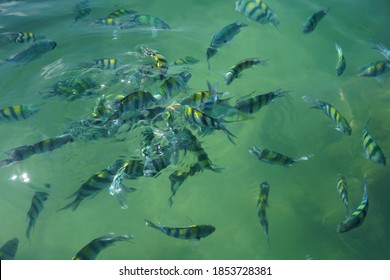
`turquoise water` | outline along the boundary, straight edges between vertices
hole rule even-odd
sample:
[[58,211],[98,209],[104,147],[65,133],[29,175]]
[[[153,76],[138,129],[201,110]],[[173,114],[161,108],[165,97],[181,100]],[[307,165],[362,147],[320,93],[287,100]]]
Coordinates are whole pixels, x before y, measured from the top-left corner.
[[[390,75],[385,73],[380,83],[374,78],[356,76],[360,67],[384,58],[372,47],[376,42],[390,47],[388,32],[390,4],[387,0],[363,1],[281,1],[267,0],[280,21],[279,28],[250,21],[234,9],[234,1],[143,1],[90,1],[91,13],[72,25],[74,1],[0,1],[0,33],[30,31],[55,41],[58,46],[40,58],[25,65],[16,65],[10,62],[0,66],[1,95],[0,109],[16,104],[32,104],[40,110],[27,120],[0,122],[1,160],[7,158],[6,151],[63,134],[71,121],[89,118],[98,97],[104,95],[112,100],[116,95],[128,93],[131,85],[119,82],[111,86],[116,71],[90,71],[83,74],[106,86],[95,90],[92,95],[72,101],[59,97],[43,98],[56,82],[81,74],[78,64],[106,57],[118,59],[121,64],[133,69],[146,61],[134,55],[137,46],[147,46],[161,53],[169,61],[189,55],[201,60],[187,69],[192,75],[187,94],[207,89],[206,81],[218,82],[218,91],[227,92],[231,102],[254,91],[258,94],[280,89],[291,92],[266,106],[246,121],[226,123],[227,129],[237,136],[236,146],[229,142],[223,132],[218,131],[206,136],[197,136],[212,162],[223,169],[219,174],[208,170],[187,178],[176,194],[172,208],[168,203],[170,192],[169,176],[176,168],[173,163],[156,178],[144,177],[123,182],[138,190],[127,195],[128,209],[121,209],[117,200],[105,189],[92,198],[85,199],[74,213],[71,209],[56,211],[72,201],[68,197],[78,189],[84,181],[121,157],[129,158],[140,154],[140,132],[123,130],[113,137],[75,141],[53,151],[34,155],[26,160],[0,169],[0,214],[1,220],[0,245],[15,237],[20,240],[15,259],[71,259],[87,242],[109,233],[134,235],[133,243],[121,242],[100,252],[99,259],[389,259],[389,202],[390,197],[388,168],[377,164],[364,157],[362,130],[369,118],[369,130],[386,155],[390,155],[389,129],[385,122],[390,111],[387,105],[390,100]],[[154,32],[145,29],[123,30],[110,26],[98,26],[93,22],[120,8],[131,9],[160,18],[169,23],[171,29]],[[337,225],[345,220],[345,208],[336,190],[336,175],[343,173],[347,179],[350,210],[356,209],[363,197],[363,176],[367,175],[370,206],[364,223],[351,231],[341,234],[336,232]],[[211,224],[217,229],[214,233],[198,242],[171,238],[145,225],[144,218],[169,226],[183,226],[191,224]],[[351,120],[352,136],[347,136],[334,129],[334,122],[320,111],[311,109],[302,99],[305,94],[323,100],[335,106],[346,119]],[[248,24],[233,40],[224,45],[210,61],[211,69],[207,69],[206,50],[217,30],[237,20],[241,20]],[[253,144],[296,157],[313,154],[309,160],[286,167],[261,162],[247,151]],[[50,183],[49,196],[28,241],[25,235],[28,222],[26,215],[36,188],[44,190],[44,183]],[[265,180],[270,184],[268,215],[270,248],[257,216],[258,185]],[[227,87],[224,82],[224,73],[238,61],[250,57],[267,58],[267,66],[254,66]],[[330,10],[311,34],[302,34],[301,27],[306,18],[315,12],[330,6]],[[336,41],[342,46],[347,64],[345,72],[338,78],[335,71],[337,56],[334,46]],[[0,59],[4,59],[24,49],[28,44],[8,44],[0,48]],[[171,67],[167,73],[177,73],[184,69]],[[153,92],[160,82],[145,86]]]

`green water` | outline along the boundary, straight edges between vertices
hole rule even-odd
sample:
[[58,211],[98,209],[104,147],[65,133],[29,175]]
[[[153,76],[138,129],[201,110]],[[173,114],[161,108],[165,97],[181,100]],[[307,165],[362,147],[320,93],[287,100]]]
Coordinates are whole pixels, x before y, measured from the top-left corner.
[[[190,66],[189,93],[207,89],[206,81],[218,82],[220,91],[228,91],[232,101],[255,91],[259,94],[282,88],[291,92],[254,114],[253,119],[225,124],[236,137],[237,145],[232,145],[221,131],[199,138],[213,163],[224,170],[219,174],[208,170],[187,179],[177,192],[172,207],[168,206],[171,166],[156,178],[141,178],[124,182],[138,190],[127,196],[128,209],[123,210],[106,189],[93,198],[84,200],[74,213],[70,209],[55,212],[72,200],[66,198],[76,191],[84,181],[122,156],[129,157],[137,153],[139,139],[132,132],[119,136],[125,141],[116,141],[112,138],[75,142],[48,153],[37,154],[22,162],[0,169],[0,245],[17,236],[20,242],[15,259],[70,259],[85,245],[93,239],[109,233],[134,235],[133,243],[122,242],[101,252],[97,259],[389,259],[390,242],[388,169],[365,158],[362,146],[362,129],[370,118],[369,129],[386,155],[390,155],[390,130],[386,124],[390,111],[390,74],[384,74],[381,84],[375,78],[357,77],[358,67],[382,59],[381,54],[371,48],[376,42],[390,47],[388,32],[390,5],[388,0],[359,1],[353,0],[329,0],[267,1],[281,22],[279,28],[250,21],[234,9],[234,1],[181,0],[117,1],[90,0],[92,13],[72,26],[74,1],[32,1],[0,3],[0,32],[32,31],[58,42],[56,48],[39,59],[23,66],[8,64],[0,66],[1,108],[20,103],[31,103],[39,107],[39,113],[26,120],[0,123],[0,152],[62,134],[70,120],[86,119],[93,110],[97,96],[122,94],[124,86],[102,89],[96,95],[71,102],[55,97],[48,99],[41,98],[58,81],[69,77],[70,69],[78,63],[105,57],[119,58],[124,64],[139,63],[131,53],[141,44],[157,50],[170,61],[189,55],[199,59],[200,63]],[[92,22],[118,8],[126,8],[157,16],[170,24],[172,30],[160,30],[154,38],[149,30],[118,30],[113,38],[114,27],[98,27]],[[336,190],[336,176],[342,172],[348,181],[350,210],[356,209],[363,196],[363,176],[367,175],[370,207],[364,224],[342,235],[336,232],[336,226],[345,219],[345,208]],[[172,238],[145,226],[144,218],[170,226],[194,224],[211,224],[217,229],[213,234],[198,243]],[[213,35],[224,26],[240,19],[249,25],[211,59],[211,71],[207,69],[205,53]],[[330,102],[351,122],[352,136],[347,136],[335,130],[333,121],[318,110],[311,110],[301,98],[304,94]],[[253,144],[296,157],[313,154],[312,158],[290,167],[271,165],[260,161],[247,152]],[[45,183],[50,183],[49,196],[28,241],[25,236],[27,224],[26,214],[35,191],[30,185],[42,188]],[[248,57],[258,57],[269,60],[267,67],[256,66],[227,87],[224,82],[224,73],[237,62]],[[256,205],[261,181],[270,183],[268,214],[270,249],[258,220]],[[313,13],[328,6],[331,10],[311,34],[302,34],[302,22]],[[336,77],[336,41],[342,46],[348,66],[341,77]],[[21,50],[24,46],[12,45],[0,49],[1,60]],[[112,73],[102,73],[97,77],[104,83],[110,80]],[[25,172],[30,179],[28,185],[19,178]]]

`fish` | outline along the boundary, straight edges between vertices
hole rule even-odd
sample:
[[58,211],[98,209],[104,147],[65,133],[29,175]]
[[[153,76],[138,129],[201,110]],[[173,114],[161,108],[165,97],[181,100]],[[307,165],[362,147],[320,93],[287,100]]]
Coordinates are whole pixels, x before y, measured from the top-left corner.
[[161,154],[151,157],[146,157],[145,160],[143,172],[143,176],[148,177],[158,177],[164,169],[166,169],[170,164],[171,163],[170,158],[170,154],[168,153],[161,153]]
[[374,162],[384,166],[386,166],[386,158],[380,147],[377,142],[371,135],[368,131],[367,127],[368,125],[368,120],[363,130],[363,148],[365,152],[366,156],[366,157]]
[[95,260],[99,253],[103,250],[111,246],[115,245],[116,242],[121,241],[129,241],[135,237],[133,236],[128,234],[116,236],[115,237],[113,233],[106,235],[97,238],[93,240],[86,245],[78,252],[76,254],[72,259],[73,260]]
[[77,191],[67,198],[75,197],[75,199],[71,202],[62,208],[61,208],[56,211],[66,210],[64,209],[72,208],[72,211],[75,211],[84,199],[90,197],[94,197],[98,193],[105,188],[110,186],[116,174],[119,169],[124,164],[124,160],[120,159],[106,168],[88,178],[80,187]]
[[370,63],[360,68],[358,72],[358,76],[365,77],[372,77],[376,78],[379,82],[382,82],[382,80],[379,76],[389,71],[390,69],[390,62],[387,60],[382,60],[371,63]]
[[18,247],[19,242],[18,238],[13,238],[5,243],[0,249],[0,260],[13,260],[16,254]]
[[269,236],[268,232],[269,226],[268,221],[266,215],[266,208],[268,205],[268,199],[270,187],[268,183],[265,181],[261,183],[260,184],[260,193],[258,199],[257,207],[258,211],[258,216],[260,224],[264,230],[266,235],[269,248],[270,248]]
[[38,112],[38,109],[36,108],[31,104],[17,104],[19,105],[14,105],[4,108],[0,109],[0,122],[2,121],[6,121],[19,120],[26,119]]
[[344,176],[345,175],[339,174],[338,173],[336,181],[337,183],[337,189],[342,200],[346,208],[346,211],[348,217],[348,190],[346,180]]
[[390,50],[382,44],[375,44],[372,48],[377,50],[384,56],[386,60],[390,60]]
[[33,197],[30,208],[27,214],[28,220],[29,218],[29,223],[26,231],[26,235],[27,239],[30,239],[30,234],[32,229],[35,225],[37,219],[41,211],[42,211],[44,202],[48,199],[49,194],[46,192],[40,191],[36,191]]
[[9,42],[10,43],[14,43],[21,44],[34,42],[37,40],[43,39],[46,37],[45,36],[31,32],[6,32],[8,33],[4,33],[0,34],[0,37],[6,37]]
[[129,29],[136,28],[149,27],[159,29],[171,29],[170,25],[161,19],[151,15],[145,14],[136,14],[132,16],[119,27],[122,29]]
[[157,94],[153,96],[160,102],[164,102],[169,100],[173,97],[175,97],[178,93],[185,92],[188,90],[188,81],[192,78],[192,74],[187,71],[184,71],[179,73],[171,75],[168,79],[166,79],[160,87]]
[[277,27],[279,26],[280,22],[277,18],[275,13],[268,5],[265,1],[261,0],[240,0],[235,2],[235,10],[242,13],[246,17],[261,24],[267,24],[269,23]]
[[306,160],[307,160],[314,155],[312,155],[302,156],[298,158],[295,159],[291,157],[282,154],[278,152],[267,149],[266,148],[262,149],[256,146],[252,146],[249,150],[249,153],[252,154],[258,159],[265,162],[273,164],[281,165],[286,167],[290,167],[291,166],[299,161]]
[[339,233],[343,233],[351,230],[363,224],[364,221],[368,212],[369,204],[368,198],[367,183],[367,178],[365,174],[364,176],[364,192],[362,200],[360,204],[357,208],[344,222],[340,223],[337,227],[337,232]]
[[[213,37],[206,53],[207,60],[209,63],[209,59],[217,53],[216,49],[221,47],[231,40],[239,33],[240,33],[242,27],[247,27],[248,25],[247,24],[239,20],[224,27],[216,33],[215,33]],[[209,50],[210,48],[214,50]]]
[[183,105],[184,107],[184,113],[185,117],[189,122],[190,123],[195,124],[205,129],[210,128],[218,130],[222,130],[224,132],[231,143],[235,144],[234,140],[232,138],[236,138],[236,136],[229,131],[218,119],[211,116],[193,107],[187,105]]
[[100,59],[97,59],[95,62],[94,68],[95,67],[103,70],[104,69],[116,69],[116,68],[118,64],[118,60],[114,58],[104,58]]
[[231,67],[225,75],[225,81],[226,85],[230,85],[233,80],[240,77],[240,73],[244,70],[252,67],[252,66],[260,64],[261,65],[266,65],[266,60],[263,60],[259,58],[249,58],[242,60],[235,65]]
[[107,101],[104,95],[103,95],[97,99],[96,104],[93,111],[91,115],[92,118],[101,118],[107,114],[108,110],[107,106],[106,108],[106,103]]
[[185,57],[177,59],[171,63],[171,65],[178,66],[192,64],[190,65],[198,63],[200,60],[195,58],[191,56],[185,56]]
[[83,77],[72,77],[65,80],[57,81],[53,87],[53,91],[49,93],[46,97],[50,97],[56,95],[66,98],[67,101],[71,101],[75,100],[84,96],[91,95],[93,89],[98,89],[99,85],[89,77],[81,78]]
[[326,8],[315,13],[309,17],[305,20],[302,26],[302,32],[306,34],[311,33],[316,27],[319,21],[328,13],[330,9],[328,8]]
[[334,106],[324,101],[308,96],[303,96],[302,99],[306,102],[312,105],[311,108],[315,109],[319,109],[321,110],[336,123],[336,130],[341,132],[347,135],[351,135],[352,131],[352,129],[349,122],[342,116]]
[[19,64],[23,65],[29,63],[42,57],[42,56],[55,48],[56,48],[57,44],[55,41],[49,40],[45,39],[47,40],[40,40],[31,45],[22,51],[6,59],[5,62],[10,62]]
[[345,70],[346,66],[346,63],[345,58],[343,54],[342,48],[336,43],[335,46],[337,53],[337,57],[336,72],[337,76],[341,76]]
[[154,66],[158,69],[160,69],[165,75],[168,70],[169,66],[169,65],[166,58],[162,54],[155,50],[151,49],[147,47],[142,47],[141,45],[138,50],[142,56],[143,55],[148,56],[153,58],[155,62]]
[[119,100],[115,102],[115,106],[120,112],[131,111],[135,111],[141,109],[145,109],[156,103],[156,99],[150,92],[139,90],[140,91],[135,91],[131,92],[127,95]]
[[75,23],[81,19],[87,16],[91,13],[90,3],[89,0],[80,0],[79,2],[74,5],[73,10],[74,16],[73,23]]
[[118,27],[120,29],[123,24],[123,20],[122,22],[119,18],[114,18],[108,17],[106,18],[99,18],[95,20],[95,23],[99,25],[112,26]]
[[237,100],[234,106],[234,108],[241,112],[249,114],[252,114],[256,112],[266,105],[270,104],[274,99],[281,97],[283,97],[287,91],[284,91],[280,89],[277,89],[279,90],[269,92],[264,94],[260,94],[253,97],[245,98]]
[[184,227],[169,227],[161,225],[157,225],[152,222],[152,221],[145,219],[146,224],[147,226],[155,229],[160,231],[165,234],[171,237],[188,240],[189,239],[194,239],[199,240],[208,236],[214,232],[215,231],[215,227],[211,225],[192,225]]

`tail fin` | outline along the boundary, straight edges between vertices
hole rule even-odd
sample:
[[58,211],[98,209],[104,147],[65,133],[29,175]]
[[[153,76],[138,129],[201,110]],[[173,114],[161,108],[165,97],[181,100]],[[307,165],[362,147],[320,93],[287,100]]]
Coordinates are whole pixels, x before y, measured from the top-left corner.
[[151,221],[147,219],[145,219],[146,226],[148,226],[152,228],[160,230],[159,229],[161,228],[155,224]]
[[322,109],[322,101],[318,99],[308,96],[302,96],[302,98],[305,102],[310,104],[312,105],[311,108],[316,109]]

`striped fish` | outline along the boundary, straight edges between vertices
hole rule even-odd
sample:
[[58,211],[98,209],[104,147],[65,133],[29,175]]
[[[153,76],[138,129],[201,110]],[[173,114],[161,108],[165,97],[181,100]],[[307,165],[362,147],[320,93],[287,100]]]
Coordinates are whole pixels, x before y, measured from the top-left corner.
[[139,90],[140,91],[135,91],[131,92],[127,95],[119,100],[115,102],[115,104],[117,108],[120,112],[131,111],[135,111],[137,110],[149,108],[151,105],[155,104],[156,100],[150,92]]
[[77,191],[67,198],[75,197],[75,199],[64,207],[56,211],[58,211],[67,209],[72,207],[72,211],[75,211],[83,200],[89,197],[93,197],[103,189],[110,186],[118,170],[123,166],[124,162],[121,158],[113,164],[97,173],[93,175],[83,183]]
[[185,56],[185,57],[177,59],[171,63],[171,65],[178,66],[191,64],[195,64],[199,62],[199,59],[197,59],[191,56]]
[[262,0],[240,0],[235,2],[235,9],[243,14],[248,18],[262,24],[272,23],[276,28],[281,23],[276,17],[276,15],[272,9]]
[[132,16],[129,19],[123,23],[120,28],[123,29],[141,28],[146,27],[160,29],[171,29],[171,28],[168,23],[167,23],[161,19],[151,15],[145,14],[136,14]]
[[297,162],[300,161],[304,160],[308,160],[312,155],[303,156],[299,158],[295,159],[291,157],[282,154],[265,148],[263,149],[260,148],[255,146],[253,146],[249,149],[249,153],[254,155],[257,158],[262,161],[273,164],[281,165],[287,167],[291,166]]
[[5,33],[5,34],[12,43],[21,43],[19,44],[34,42],[39,39],[44,39],[44,36],[42,35],[38,35],[32,32],[11,32],[9,33]]
[[229,141],[235,144],[234,139],[233,141],[232,137],[237,137],[228,130],[226,128],[219,120],[199,110],[187,105],[184,105],[184,111],[185,117],[190,123],[195,124],[200,126],[200,127],[205,129],[210,128],[218,130],[222,130],[226,135],[228,137]]
[[19,241],[17,238],[13,238],[5,243],[0,249],[0,260],[10,260],[14,259],[15,256],[18,248]]
[[160,226],[155,224],[149,220],[145,220],[147,226],[158,230],[169,236],[180,239],[195,239],[199,240],[208,236],[214,232],[215,231],[215,227],[211,225],[192,225],[184,227],[172,227]]
[[26,236],[29,240],[30,238],[30,234],[32,229],[35,225],[37,219],[39,215],[43,208],[44,201],[46,201],[48,197],[49,194],[47,192],[37,191],[33,196],[30,208],[27,214],[28,220],[29,218],[29,223],[26,232]]
[[170,154],[168,153],[162,153],[162,154],[155,156],[151,158],[150,157],[146,157],[144,166],[143,175],[146,177],[158,177],[161,173],[161,171],[168,167],[170,164]]
[[102,236],[93,240],[83,247],[72,259],[73,260],[95,260],[99,253],[103,250],[109,247],[114,245],[118,241],[129,241],[134,238],[132,235],[124,235],[114,236],[114,234],[110,234],[108,235]]
[[250,58],[242,60],[228,70],[228,71],[225,75],[225,84],[230,85],[233,80],[240,77],[240,73],[244,70],[252,67],[252,66],[260,64],[261,65],[266,65],[266,60],[262,60],[259,58]]
[[112,69],[116,69],[116,68],[118,64],[118,60],[114,58],[104,58],[100,59],[97,59],[95,62],[95,67],[99,68],[100,69],[108,69],[106,70]]
[[348,208],[348,190],[346,181],[345,177],[341,174],[338,174],[337,177],[336,181],[337,183],[337,189],[342,200],[346,208],[346,209],[347,217],[349,213]]
[[275,90],[277,91],[272,91],[265,94],[255,95],[257,96],[237,100],[234,107],[239,111],[245,113],[252,114],[256,112],[266,105],[270,104],[273,100],[279,97],[283,97],[287,91],[279,90]]
[[319,21],[329,12],[329,8],[318,11],[306,19],[302,26],[302,29],[303,33],[311,33],[316,27]]
[[351,135],[352,131],[352,129],[350,126],[349,122],[339,113],[335,107],[328,103],[324,101],[307,96],[303,96],[302,99],[306,102],[312,105],[311,108],[315,109],[319,109],[321,110],[336,123],[336,130],[337,130],[347,135]]
[[356,210],[343,222],[337,226],[337,232],[340,233],[346,232],[351,230],[363,224],[365,218],[368,212],[369,204],[368,200],[367,183],[367,178],[365,174],[364,179],[364,192],[362,200],[360,204]]
[[340,46],[336,43],[335,46],[337,53],[337,57],[336,72],[337,76],[341,76],[343,73],[346,67],[346,63],[345,58],[343,54],[343,52]]
[[363,147],[365,151],[367,158],[371,160],[376,163],[380,164],[384,166],[386,165],[386,158],[380,147],[376,141],[367,130],[368,120],[363,130]]
[[376,78],[379,82],[382,82],[382,80],[379,76],[389,71],[390,69],[390,62],[387,60],[381,60],[366,65],[360,68],[359,71],[358,76],[367,77],[372,77]]
[[0,121],[7,120],[5,121],[18,120],[27,119],[38,111],[38,109],[34,107],[30,104],[20,104],[18,105],[14,105],[4,108],[0,109]]
[[268,221],[266,215],[266,208],[268,205],[268,199],[270,187],[268,183],[263,181],[260,185],[260,194],[259,194],[257,206],[258,210],[258,215],[259,221],[266,234],[268,245],[270,247],[269,237],[268,230]]
[[111,12],[107,17],[108,18],[115,18],[120,17],[126,15],[131,15],[137,13],[137,11],[133,10],[132,10],[121,8],[122,9],[118,9]]
[[121,27],[123,23],[119,18],[112,18],[109,17],[105,18],[99,18],[95,20],[95,23],[99,25],[110,26]]
[[167,101],[176,96],[178,93],[185,92],[189,89],[187,84],[190,79],[193,76],[188,71],[184,71],[179,73],[171,75],[168,79],[166,79],[160,87],[158,91],[158,94],[154,96],[157,100],[162,101]]

